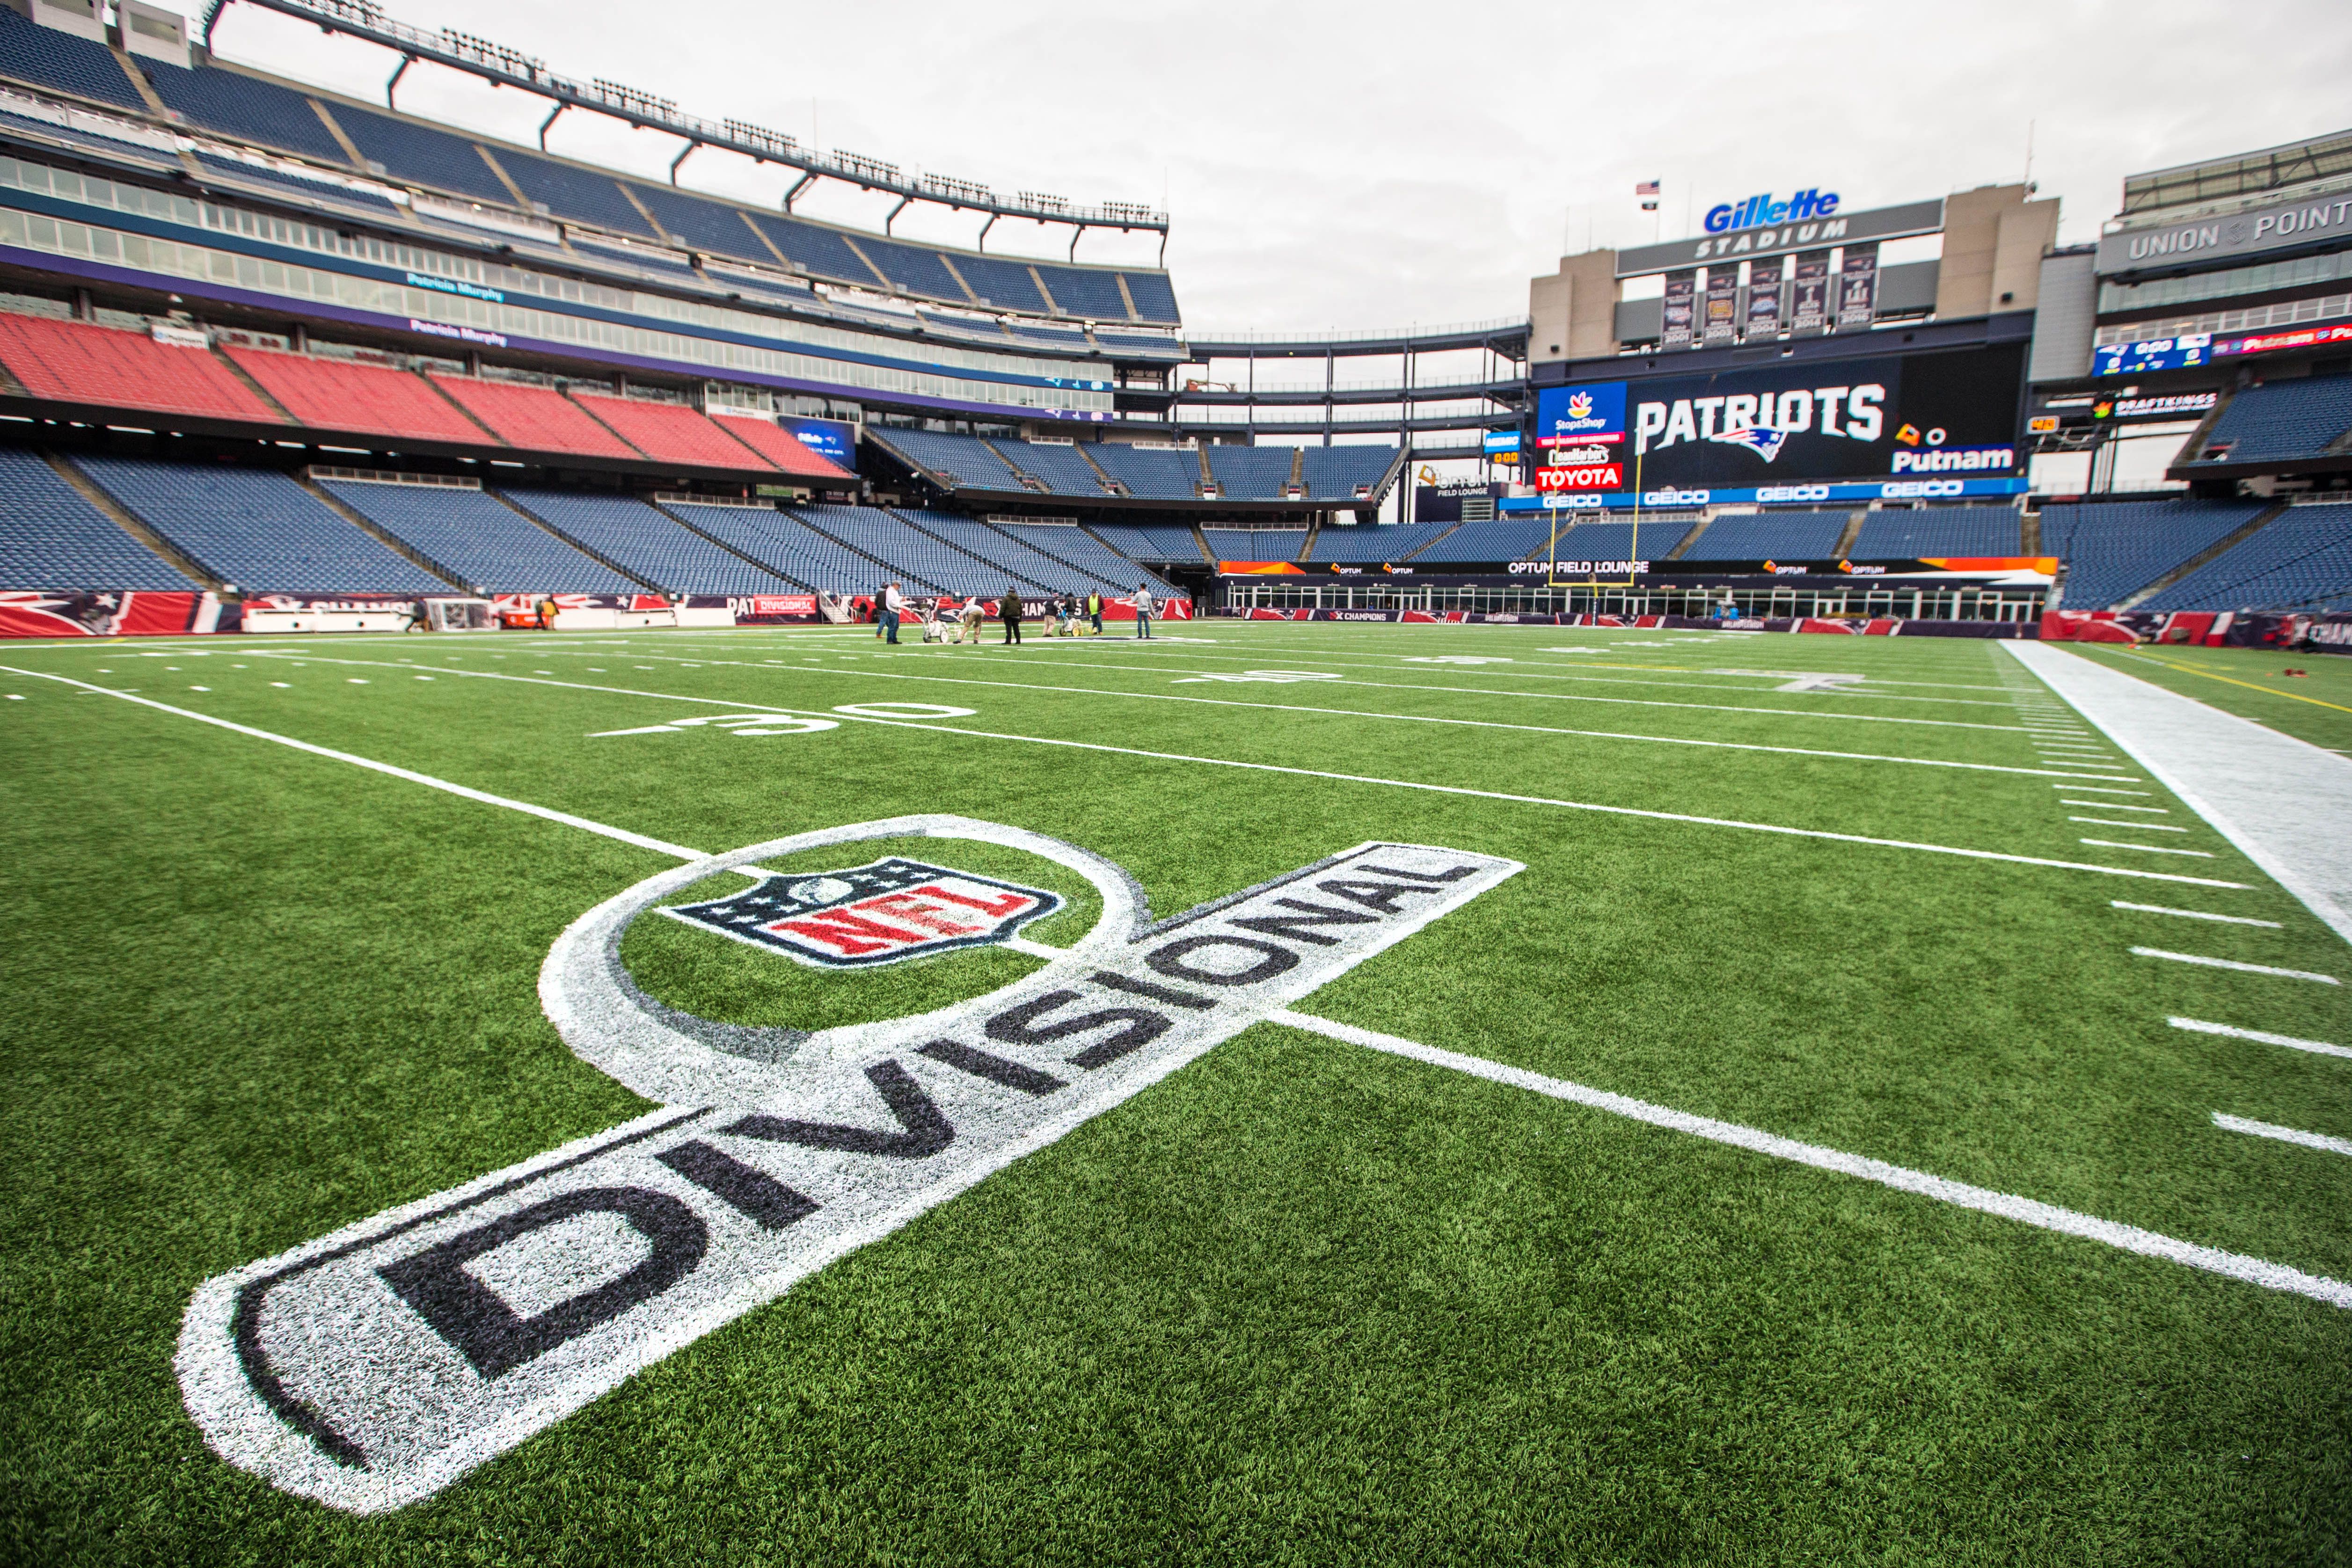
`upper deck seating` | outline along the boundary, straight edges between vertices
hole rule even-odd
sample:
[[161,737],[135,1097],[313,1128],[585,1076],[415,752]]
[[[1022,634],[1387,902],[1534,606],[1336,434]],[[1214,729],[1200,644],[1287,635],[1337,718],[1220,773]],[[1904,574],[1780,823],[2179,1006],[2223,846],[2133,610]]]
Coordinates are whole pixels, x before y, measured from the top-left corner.
[[686,405],[581,393],[575,396],[582,406],[652,459],[708,467],[772,472],[774,466],[698,411]]
[[1318,500],[1351,500],[1378,484],[1396,463],[1398,447],[1381,445],[1341,445],[1303,448],[1301,455],[1301,476],[1311,498]]
[[492,444],[481,428],[435,391],[431,382],[411,371],[360,362],[231,346],[224,352],[302,423],[322,429],[363,432],[417,440],[480,445]]
[[1213,444],[1206,447],[1212,471],[1227,500],[1280,500],[1286,497],[1297,449],[1287,447],[1264,447]]
[[1197,454],[1188,450],[1139,449],[1123,443],[1097,442],[1091,444],[1088,455],[1113,478],[1126,485],[1129,493],[1137,497],[1191,500],[1197,497],[1201,476]]
[[438,388],[510,445],[526,451],[571,454],[634,460],[641,455],[575,403],[552,388],[433,372],[430,378]]

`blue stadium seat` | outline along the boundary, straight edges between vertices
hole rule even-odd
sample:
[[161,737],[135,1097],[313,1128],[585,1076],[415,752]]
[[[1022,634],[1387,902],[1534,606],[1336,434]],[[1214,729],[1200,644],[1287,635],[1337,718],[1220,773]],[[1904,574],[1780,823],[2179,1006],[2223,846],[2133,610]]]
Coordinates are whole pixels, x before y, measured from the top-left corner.
[[899,516],[999,570],[1045,589],[1081,594],[1112,587],[1132,587],[1132,582],[1105,581],[982,521],[931,510],[898,508]]
[[1210,444],[1206,447],[1213,473],[1228,500],[1285,500],[1297,449],[1286,446],[1259,447],[1233,444]]
[[1969,507],[1954,508],[1872,512],[1866,516],[1850,552],[1853,559],[1881,560],[1977,557],[2014,557],[2020,552],[2021,514],[2006,507]]
[[1715,518],[1684,559],[1696,561],[1777,559],[1818,560],[1830,559],[1852,516],[1848,510],[1805,511],[1748,513]]
[[1242,529],[1204,527],[1200,530],[1213,559],[1222,561],[1296,561],[1307,540],[1305,529]]
[[18,448],[0,448],[0,587],[20,590],[188,590],[190,580],[103,515],[36,453]]
[[897,426],[869,426],[869,434],[893,447],[931,473],[950,478],[959,486],[1008,492],[1021,487],[1014,475],[989,444],[972,436],[923,431]]
[[[845,597],[877,594],[890,574],[889,570],[784,513],[771,508],[726,507],[667,502],[665,509],[804,588]],[[937,591],[931,585],[909,578],[902,586],[913,592]]]
[[[1097,329],[1094,335],[1096,342],[1105,350],[1122,358],[1146,358],[1181,361],[1185,355],[1182,347],[1172,338],[1114,332]],[[1023,330],[1016,327],[1016,335]]]
[[386,216],[395,216],[401,209],[384,197],[285,171],[267,169],[238,161],[217,158],[200,152],[194,154],[201,167],[226,177],[267,187],[277,187],[308,199],[326,198],[377,210]]
[[750,260],[772,262],[773,257],[753,231],[744,223],[741,209],[716,201],[664,187],[633,183],[629,188],[667,233],[694,248]]
[[[1638,526],[1621,516],[1604,519],[1580,519],[1552,546],[1551,559],[1559,560],[1608,561],[1639,559],[1655,562],[1663,560],[1689,532],[1693,525],[1687,517],[1643,522]],[[1538,538],[1538,555],[1551,541]]]
[[[1132,590],[1139,580],[1147,583],[1156,594],[1178,592],[1168,582],[1109,548],[1082,528],[1070,525],[1024,525],[1000,523],[992,525],[1009,537],[1024,543],[1039,552],[1069,563],[1097,580],[1124,591]],[[1197,561],[1197,549],[1191,553]]]
[[1041,315],[1047,312],[1046,303],[1024,263],[993,257],[960,257],[957,266],[972,290],[984,301],[1003,308]]
[[1171,525],[1096,524],[1088,530],[1118,554],[1136,561],[1200,566],[1205,559],[1191,528]]
[[383,164],[389,175],[508,207],[515,205],[514,196],[486,162],[471,139],[390,115],[338,104],[329,110],[366,159]]
[[302,93],[233,71],[215,68],[187,68],[146,58],[139,65],[164,103],[196,127],[218,131],[231,136],[308,156],[326,164],[348,167],[351,160]]
[[9,7],[0,5],[0,71],[14,78],[145,113],[147,107],[107,46],[37,24]]
[[731,594],[789,592],[794,585],[704,538],[650,505],[632,498],[518,489],[505,494],[527,512],[639,578],[672,593]]
[[877,284],[873,269],[859,258],[845,234],[824,226],[776,214],[751,214],[755,225],[786,257],[814,274],[872,287]]
[[1124,483],[1131,495],[1142,498],[1191,500],[1197,497],[1201,473],[1196,453],[1187,450],[1140,449],[1123,443],[1099,442],[1090,444],[1089,455],[1113,478]]
[[1082,328],[1042,326],[1032,323],[1016,321],[1010,324],[1009,329],[1013,337],[1024,343],[1080,354],[1089,352],[1093,348]]
[[936,249],[886,240],[860,238],[859,245],[892,281],[909,292],[955,303],[965,303],[968,298]]
[[[1013,574],[949,545],[886,509],[858,506],[808,506],[792,507],[792,515],[887,566],[887,574],[906,583],[919,582],[958,596],[992,595],[1001,592]],[[1044,587],[1020,579],[1013,585],[1028,589]]]
[[503,144],[489,149],[502,168],[532,202],[545,205],[550,215],[590,223],[619,234],[658,238],[611,174],[579,168]]
[[1318,532],[1309,560],[1337,563],[1380,563],[1403,560],[1454,525],[1448,523],[1419,523],[1409,525],[1326,525]]
[[1076,447],[999,439],[990,444],[1017,470],[1045,481],[1050,494],[1098,499],[1108,493],[1097,475]]
[[95,456],[75,459],[80,468],[132,513],[217,578],[249,592],[330,593],[444,593],[451,585],[425,571],[347,521],[287,474]]
[[326,480],[322,488],[467,584],[493,592],[629,594],[642,588],[537,527],[489,495],[477,489]]
[[1160,271],[1142,272],[1130,270],[1123,273],[1134,301],[1138,317],[1144,321],[1174,325],[1181,321],[1169,277]]
[[2323,456],[2331,444],[2352,429],[2352,374],[2274,381],[2239,392],[2209,431],[2200,458],[2215,462],[2284,461]]
[[2062,602],[2069,610],[2109,609],[2250,522],[2270,505],[2263,501],[2210,501],[2182,498],[2149,502],[2109,502],[2045,506],[2041,515],[2042,554],[2059,556],[2066,565]]
[[1313,500],[1344,500],[1357,498],[1360,487],[1377,487],[1397,461],[1399,448],[1389,445],[1350,445],[1303,448],[1301,476]]
[[1416,563],[1508,561],[1524,559],[1549,545],[1552,526],[1546,518],[1513,518],[1467,522],[1430,546],[1415,558]]
[[1115,272],[1038,264],[1036,269],[1055,304],[1071,316],[1108,322],[1125,322],[1130,318]]
[[2149,611],[2219,611],[2319,609],[2352,595],[2352,503],[2323,502],[2294,505],[2232,548],[2136,608]]

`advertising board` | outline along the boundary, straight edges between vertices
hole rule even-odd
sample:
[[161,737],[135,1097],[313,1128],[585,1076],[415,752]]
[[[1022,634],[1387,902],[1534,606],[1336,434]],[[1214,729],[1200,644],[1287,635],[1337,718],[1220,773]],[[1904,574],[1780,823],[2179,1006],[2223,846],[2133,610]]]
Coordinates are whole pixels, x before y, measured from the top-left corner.
[[1621,444],[1625,437],[1626,382],[1617,382],[1541,389],[1538,394],[1536,443],[1539,448]]
[[856,470],[856,425],[844,422],[801,416],[782,416],[778,421],[779,425],[815,453],[854,474]]

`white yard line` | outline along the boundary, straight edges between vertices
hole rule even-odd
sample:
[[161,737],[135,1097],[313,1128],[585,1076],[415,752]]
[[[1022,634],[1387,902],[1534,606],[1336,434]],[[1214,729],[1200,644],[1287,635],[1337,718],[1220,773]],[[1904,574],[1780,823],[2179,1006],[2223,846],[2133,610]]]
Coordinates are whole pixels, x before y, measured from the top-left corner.
[[2085,793],[2150,797],[2154,792],[2146,790],[2104,788],[2075,784],[2059,784],[2052,787],[2063,789],[2074,789]]
[[[1955,1181],[1864,1156],[1691,1113],[1533,1071],[1285,1009],[1270,1019],[1357,1047],[1381,1051],[1730,1146],[1857,1179],[2273,1290],[2300,1294],[2341,1309],[2352,1309],[2352,1285],[2255,1258],[2210,1248],[2016,1196]],[[2352,1142],[2324,1140],[2316,1145],[2352,1155]],[[2297,1141],[2309,1142],[2315,1134],[2291,1134]]]
[[2182,833],[2189,831],[2187,828],[2175,825],[2148,823],[2128,820],[2103,819],[2079,815],[2070,815],[2069,821],[2086,824],[2114,826],[2139,831],[2155,831]]
[[2111,901],[2111,907],[2130,911],[2275,929],[2284,929],[2283,923],[2273,921],[2118,901]]
[[2168,809],[2136,806],[2121,803],[2066,799],[2062,798],[2059,803],[2108,810],[2120,810],[2129,811],[2159,814],[2169,814]]
[[[2095,777],[2101,774],[2077,774],[2064,768],[2016,767],[1946,759],[1922,758],[1616,732],[1444,716],[1339,709],[1303,705],[1252,702],[1172,694],[1068,686],[856,667],[778,665],[764,662],[709,660],[696,662],[696,666],[721,666],[767,673],[781,669],[803,674],[985,687],[1097,697],[1116,701],[1152,701],[1410,723],[1431,724],[1635,742],[2006,773],[2036,777]],[[1316,685],[1350,685],[1358,683],[1338,682]]]
[[2210,852],[2186,849],[2134,843],[2085,837],[2077,841],[2087,846],[2115,848],[2137,852],[2200,858],[2217,858]]
[[2341,936],[2352,942],[2352,760],[2052,644],[2004,642],[1998,645],[2095,724],[2133,761],[2291,892]]
[[[1133,757],[1152,760],[1230,768],[1645,820],[1683,823],[2116,876],[2242,890],[2249,883],[1997,852],[1633,808],[1234,759],[1202,757],[1047,737],[974,730],[940,723],[840,714],[838,710],[793,708],[761,703],[653,692],[490,672],[450,670],[452,675],[705,706],[762,711],[961,736],[967,737]],[[2202,852],[2160,852],[2195,854],[2212,859]],[[364,661],[323,661],[356,664]]]
[[2134,946],[2129,951],[2137,956],[2203,967],[2278,977],[2287,977],[2335,986],[2342,984],[2337,977],[2321,973],[2253,964],[2204,956],[2192,955]]
[[2220,1128],[2340,1155],[2352,1155],[2352,1140],[2259,1122],[2215,1112],[2212,1115],[2213,1124]]
[[2307,1052],[2352,1059],[2352,1050],[2343,1046],[2177,1016],[2168,1019],[2168,1025],[2176,1029],[2279,1046]]

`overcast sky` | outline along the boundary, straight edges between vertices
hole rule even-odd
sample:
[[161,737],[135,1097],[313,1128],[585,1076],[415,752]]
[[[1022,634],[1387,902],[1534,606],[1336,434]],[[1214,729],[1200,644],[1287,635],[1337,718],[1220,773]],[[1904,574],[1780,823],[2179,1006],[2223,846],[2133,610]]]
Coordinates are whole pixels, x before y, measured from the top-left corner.
[[[1715,202],[1814,185],[1857,209],[2022,178],[2032,123],[2032,178],[2063,203],[2063,240],[2088,241],[2116,208],[2124,173],[2295,140],[2351,124],[2352,12],[2338,0],[1966,5],[1484,5],[1439,13],[1383,0],[1081,6],[1026,3],[783,5],[727,0],[386,0],[391,16],[429,29],[453,26],[541,58],[559,75],[623,81],[710,120],[737,119],[918,169],[1072,199],[1164,202],[1174,220],[1166,260],[1193,329],[1365,329],[1525,315],[1528,279],[1569,250],[1675,236]],[[379,100],[392,57],[250,6],[231,5],[215,37],[222,56]],[[421,67],[400,85],[401,107],[530,141],[545,102]],[[662,177],[678,142],[568,114],[550,138],[551,150]],[[788,181],[719,155],[697,153],[681,180],[772,203]],[[969,246],[981,220],[909,212],[898,232]],[[891,203],[845,193],[801,211],[877,228]],[[1000,222],[989,248],[1057,254],[1067,236]],[[1079,260],[1150,262],[1157,242],[1086,238]],[[1654,176],[1667,186],[1657,220],[1638,212],[1633,183]]]

